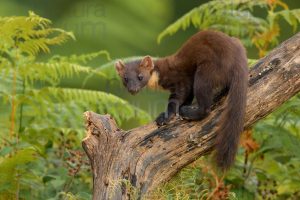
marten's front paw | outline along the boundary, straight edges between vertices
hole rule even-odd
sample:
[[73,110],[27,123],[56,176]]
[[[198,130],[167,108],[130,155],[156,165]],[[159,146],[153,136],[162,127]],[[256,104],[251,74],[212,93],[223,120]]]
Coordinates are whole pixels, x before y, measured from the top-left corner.
[[166,113],[164,112],[160,114],[156,119],[157,120],[155,120],[157,125],[160,126],[167,124],[170,120],[166,115]]

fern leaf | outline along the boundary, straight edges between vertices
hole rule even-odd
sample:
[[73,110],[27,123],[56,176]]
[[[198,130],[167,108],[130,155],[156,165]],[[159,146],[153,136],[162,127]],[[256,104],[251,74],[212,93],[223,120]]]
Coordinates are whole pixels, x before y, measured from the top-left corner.
[[[43,62],[33,62],[33,59],[28,58],[20,56],[23,62],[19,64],[17,68],[18,72],[20,78],[24,79],[28,84],[32,85],[36,81],[44,81],[54,85],[58,84],[62,78],[70,78],[74,76],[79,74],[84,73],[90,76],[94,76],[95,75],[106,79],[108,78],[105,73],[87,66],[80,65],[79,62],[86,63],[91,60],[104,54],[109,59],[109,54],[105,51],[100,51],[94,53],[79,55],[73,55],[69,57],[55,56],[45,63]],[[6,76],[11,77],[12,70],[11,70],[13,66],[9,59],[0,56],[0,77],[6,78]]]
[[111,60],[110,55],[107,51],[103,50],[101,51],[87,54],[77,55],[72,55],[68,57],[63,56],[59,56],[57,55],[52,57],[49,61],[51,62],[55,61],[56,62],[61,62],[61,61],[73,63],[80,63],[85,64],[90,61],[100,56],[104,55],[106,58],[106,59],[110,61]]
[[293,31],[296,31],[297,29],[298,23],[300,23],[300,9],[295,9],[291,10],[284,10],[273,13],[273,18],[279,18],[277,17],[281,16],[293,27]]
[[[266,29],[266,24],[265,20],[258,18],[254,17],[251,13],[244,9],[250,9],[255,6],[266,6],[268,2],[261,0],[226,0],[222,1],[218,0],[214,0],[193,9],[180,18],[175,22],[167,27],[164,31],[160,33],[157,39],[158,43],[160,43],[162,39],[168,35],[172,35],[182,28],[184,30],[192,25],[197,28],[202,29],[211,29],[220,30],[234,36],[241,36],[248,35],[251,33],[263,31],[260,29]],[[237,27],[241,27],[241,30],[230,28],[228,30],[228,24],[234,25]],[[243,28],[246,23],[249,30],[250,28],[250,32],[248,32]],[[212,18],[211,16],[215,16]]]
[[20,74],[24,80],[28,83],[32,85],[35,81],[44,81],[48,82],[52,84],[57,84],[63,78],[70,78],[81,73],[91,74],[93,75],[97,75],[103,78],[106,78],[106,75],[103,73],[95,70],[90,67],[78,65],[78,64],[63,61],[61,62],[50,62],[46,63],[40,62],[30,63],[20,66],[19,69]]
[[13,17],[0,17],[0,30],[6,30],[4,31],[0,31],[0,42],[1,40],[0,49],[3,50],[7,50],[12,49],[17,47],[21,52],[32,56],[36,55],[41,51],[48,53],[50,51],[49,46],[54,45],[59,45],[65,42],[70,39],[75,39],[73,33],[64,31],[64,30],[56,28],[50,28],[51,22],[50,20],[41,17],[37,15],[30,11],[28,17],[23,16]]
[[[47,87],[40,90],[31,90],[25,95],[31,99],[26,99],[32,102],[29,104],[34,107],[36,103],[35,101],[44,102],[44,105],[37,105],[36,108],[39,109],[43,106],[45,106],[44,109],[47,113],[51,102],[61,103],[72,102],[76,104],[76,101],[80,107],[86,109],[91,108],[95,108],[97,112],[104,113],[108,113],[112,114],[119,124],[122,121],[132,119],[132,118],[137,119],[142,123],[148,122],[150,120],[150,116],[144,111],[130,104],[124,100],[114,95],[107,93],[99,91],[85,90],[81,89],[61,88]],[[122,112],[119,111],[122,110]]]
[[[16,171],[18,167],[19,171],[23,165],[23,171],[24,169],[24,165],[35,160],[36,158],[35,154],[36,154],[35,150],[31,148],[27,148],[29,149],[25,149],[17,151],[14,155],[8,158],[6,158],[0,157],[0,178],[1,176],[0,183],[0,187],[4,184],[10,183],[16,183],[16,175],[17,177]],[[11,185],[14,186],[13,184]]]

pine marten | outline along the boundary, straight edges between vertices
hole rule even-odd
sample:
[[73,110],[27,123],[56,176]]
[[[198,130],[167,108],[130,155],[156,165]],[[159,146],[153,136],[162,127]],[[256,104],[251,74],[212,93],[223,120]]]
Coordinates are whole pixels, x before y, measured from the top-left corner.
[[[177,114],[188,120],[201,120],[209,114],[213,103],[214,91],[218,88],[227,88],[228,93],[227,100],[227,104],[222,114],[217,131],[217,135],[215,149],[215,158],[218,167],[225,171],[233,164],[238,147],[240,135],[243,130],[248,80],[248,71],[246,50],[238,39],[229,36],[221,32],[206,30],[208,31],[201,31],[189,38],[175,54],[154,60],[150,56],[146,56],[142,59],[124,63],[121,61],[116,62],[115,67],[124,85],[131,94],[137,94],[144,86],[155,87],[160,87],[170,91],[170,95],[166,112],[160,114],[155,120],[158,126],[168,123]],[[190,106],[195,96],[198,106],[196,109]]]

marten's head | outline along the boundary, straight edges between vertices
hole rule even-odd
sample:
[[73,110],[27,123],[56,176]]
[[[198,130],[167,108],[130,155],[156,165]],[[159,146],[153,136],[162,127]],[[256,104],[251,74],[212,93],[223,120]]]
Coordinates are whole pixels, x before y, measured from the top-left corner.
[[127,89],[133,95],[137,93],[144,87],[148,84],[150,78],[154,68],[154,64],[152,59],[150,56],[146,56],[141,60],[139,60],[126,63],[126,64],[121,61],[118,61],[115,63],[115,67],[124,85]]

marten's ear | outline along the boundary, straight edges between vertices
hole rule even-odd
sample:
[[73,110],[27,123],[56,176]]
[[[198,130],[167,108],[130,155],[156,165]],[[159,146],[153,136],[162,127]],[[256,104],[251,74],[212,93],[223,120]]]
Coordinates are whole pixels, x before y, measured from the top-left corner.
[[140,67],[150,71],[154,68],[154,64],[153,59],[149,56],[145,56],[142,60],[140,64]]
[[115,67],[119,75],[119,76],[123,76],[125,67],[124,63],[120,60],[119,60],[115,63]]

